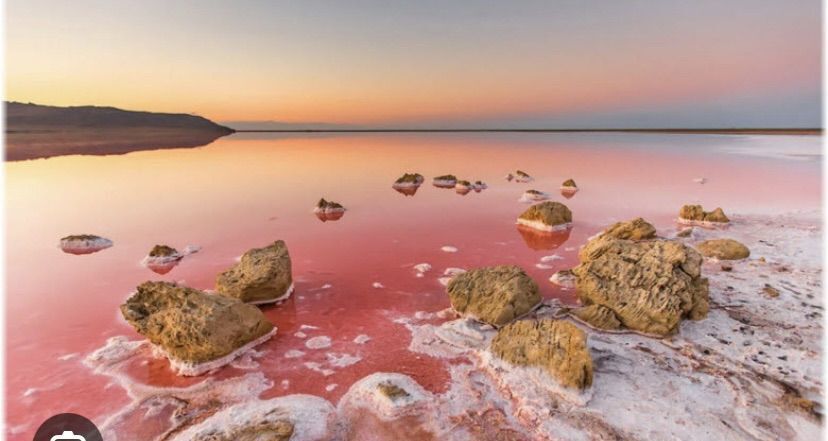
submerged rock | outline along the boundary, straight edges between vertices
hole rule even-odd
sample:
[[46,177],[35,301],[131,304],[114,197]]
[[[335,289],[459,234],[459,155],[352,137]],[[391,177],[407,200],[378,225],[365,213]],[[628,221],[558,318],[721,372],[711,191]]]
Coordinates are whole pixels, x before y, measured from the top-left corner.
[[148,254],[142,261],[142,265],[159,274],[165,274],[172,270],[183,259],[184,255],[174,248],[166,245],[155,245]]
[[695,224],[722,224],[729,223],[730,221],[721,208],[717,208],[710,212],[704,211],[702,205],[684,205],[680,210],[678,221],[682,223]]
[[495,326],[501,326],[529,312],[537,306],[541,300],[536,283],[520,268],[516,266],[504,265],[471,270],[456,276],[448,282],[447,289],[452,307],[461,314]]
[[447,175],[443,175],[433,178],[433,185],[437,187],[444,188],[454,188],[457,182],[456,176],[449,174]]
[[533,205],[521,214],[517,220],[518,224],[544,231],[553,231],[568,228],[572,220],[572,214],[568,207],[558,202],[548,201]]
[[545,370],[563,386],[578,389],[584,389],[592,385],[593,376],[592,360],[586,345],[587,338],[585,333],[569,322],[559,320],[542,319],[538,320],[519,320],[507,325],[500,329],[491,343],[490,350],[496,356],[512,364],[527,367],[538,367]]
[[[576,277],[577,295],[585,306],[596,304],[610,309],[625,327],[642,332],[663,335],[675,333],[682,318],[701,319],[708,314],[708,280],[701,276],[702,257],[698,252],[678,241],[655,239],[640,241],[616,238],[609,234],[604,234],[590,241],[579,253],[581,263],[572,270]],[[615,231],[629,231],[622,229]]]
[[639,217],[629,221],[617,222],[606,229],[602,232],[602,236],[611,238],[635,240],[652,239],[656,237],[656,230],[654,226],[642,218]]
[[244,351],[269,339],[275,332],[275,328],[255,306],[245,304],[233,298],[210,294],[194,289],[165,282],[145,282],[137,287],[137,291],[120,307],[123,316],[137,332],[145,337],[168,357],[174,370],[183,375],[198,375],[229,363]]
[[479,192],[488,188],[487,184],[479,180],[476,180],[472,185],[472,187],[475,192]]
[[421,174],[417,173],[405,173],[404,175],[397,179],[393,185],[394,188],[405,188],[418,187],[424,182],[424,178]]
[[544,192],[535,189],[531,189],[524,192],[519,201],[522,202],[536,202],[548,200],[550,197],[550,195]]
[[561,189],[572,190],[577,190],[577,186],[574,180],[570,178],[565,181],[561,184]]
[[264,248],[255,248],[246,252],[238,263],[226,271],[218,275],[216,282],[216,291],[220,294],[236,298],[247,303],[259,304],[275,302],[286,299],[293,291],[292,268],[289,253],[284,241],[279,240]]
[[732,239],[714,239],[698,243],[695,247],[703,256],[723,260],[737,260],[744,259],[750,256],[750,251],[744,244]]
[[593,305],[577,308],[570,311],[572,315],[596,328],[608,330],[618,330],[622,328],[622,325],[612,310],[606,307],[595,304]]
[[86,234],[82,234],[80,235],[72,235],[64,237],[60,239],[60,248],[66,253],[78,255],[94,253],[113,246],[113,242],[110,240],[99,236]]

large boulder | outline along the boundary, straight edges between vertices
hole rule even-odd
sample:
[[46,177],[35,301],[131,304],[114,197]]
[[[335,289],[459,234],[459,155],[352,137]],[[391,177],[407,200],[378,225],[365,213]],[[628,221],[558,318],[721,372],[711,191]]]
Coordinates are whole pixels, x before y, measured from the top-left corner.
[[541,301],[537,285],[520,267],[503,265],[493,267],[474,269],[456,276],[447,284],[447,290],[452,307],[461,314],[495,326],[502,326],[534,309]]
[[545,370],[563,386],[578,389],[584,389],[592,385],[593,373],[592,360],[586,344],[587,338],[585,333],[574,325],[566,321],[547,319],[538,320],[519,320],[501,328],[491,342],[490,350],[496,356],[514,365],[530,367],[538,367]]
[[622,325],[612,310],[601,305],[593,304],[593,305],[577,308],[570,311],[570,314],[596,328],[608,330],[618,330],[622,328]]
[[619,222],[612,225],[602,232],[602,236],[606,237],[610,237],[618,239],[641,240],[646,239],[651,239],[656,237],[656,230],[654,226],[642,218],[639,217],[629,221]]
[[293,290],[291,260],[284,241],[279,240],[266,247],[251,249],[244,254],[238,263],[226,271],[218,275],[216,282],[216,291],[221,294],[239,299],[244,302],[256,304],[270,303],[287,299]]
[[588,243],[579,254],[581,263],[572,270],[576,277],[577,294],[583,305],[600,305],[612,311],[624,327],[647,333],[665,335],[675,332],[682,318],[700,319],[706,316],[709,306],[708,280],[701,276],[702,256],[696,251],[680,242],[661,239],[638,241],[616,238],[609,235],[601,235]]
[[702,224],[707,223],[720,224],[730,222],[730,219],[726,216],[721,208],[717,208],[710,212],[706,212],[701,205],[685,205],[681,207],[679,214],[679,221],[686,223],[698,223]]
[[518,224],[543,231],[553,231],[567,228],[572,221],[572,214],[569,208],[558,202],[546,201],[531,206],[520,215],[517,220]]
[[750,256],[750,250],[744,244],[732,239],[714,239],[702,242],[696,245],[696,249],[704,256],[724,260],[737,260],[744,259]]
[[246,349],[267,340],[275,331],[274,327],[255,306],[245,304],[236,299],[207,293],[194,289],[166,282],[145,282],[137,287],[136,291],[120,308],[124,318],[142,335],[166,354],[175,370],[182,375],[197,375],[228,363]]

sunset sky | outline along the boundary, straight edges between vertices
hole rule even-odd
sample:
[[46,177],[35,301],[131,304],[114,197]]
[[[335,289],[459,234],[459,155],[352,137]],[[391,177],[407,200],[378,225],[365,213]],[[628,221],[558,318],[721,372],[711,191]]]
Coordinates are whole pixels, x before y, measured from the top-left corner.
[[382,127],[816,127],[821,125],[821,10],[819,1],[715,0],[461,2],[315,1],[11,0],[7,2],[7,96],[9,100],[58,105],[109,105],[128,109],[196,113],[217,121],[320,122]]

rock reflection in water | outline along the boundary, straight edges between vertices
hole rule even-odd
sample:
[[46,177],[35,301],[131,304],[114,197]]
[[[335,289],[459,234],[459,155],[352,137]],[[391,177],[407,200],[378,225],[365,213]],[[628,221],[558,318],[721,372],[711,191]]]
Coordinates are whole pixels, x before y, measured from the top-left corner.
[[541,231],[521,225],[517,225],[517,229],[525,243],[530,249],[537,250],[553,250],[558,248],[569,239],[572,228],[568,228],[550,232]]

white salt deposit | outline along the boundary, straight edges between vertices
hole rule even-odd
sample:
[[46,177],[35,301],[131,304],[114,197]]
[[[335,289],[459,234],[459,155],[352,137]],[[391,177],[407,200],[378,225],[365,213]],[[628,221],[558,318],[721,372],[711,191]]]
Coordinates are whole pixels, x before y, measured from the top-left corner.
[[372,287],[376,289],[380,289],[384,288],[384,285],[382,283],[378,282],[374,282],[372,285]]
[[326,355],[328,362],[331,367],[342,368],[355,364],[362,360],[362,357],[357,356],[349,354],[339,353],[326,353]]
[[422,263],[418,264],[413,266],[415,267],[413,267],[416,272],[421,274],[429,271],[433,268],[432,267],[429,263]]
[[559,271],[552,275],[549,279],[550,282],[561,287],[570,289],[575,287],[575,276],[571,272],[567,271]]
[[555,267],[553,266],[541,263],[537,263],[536,265],[535,263],[535,267],[539,269],[552,269]]
[[285,352],[284,357],[287,358],[297,358],[301,357],[305,355],[305,352],[304,352],[300,350],[292,349]]
[[701,184],[705,184],[707,181],[707,179],[703,177],[698,177],[700,178],[694,178],[693,181],[695,183]]
[[529,191],[523,193],[522,197],[517,201],[525,203],[529,203],[542,201],[550,199],[550,194],[543,192],[534,193],[536,192],[527,192]]
[[353,342],[357,344],[364,344],[372,339],[372,338],[365,334],[361,334],[359,335],[353,339]]
[[552,262],[556,260],[561,260],[565,259],[562,256],[555,254],[551,255],[549,255],[541,257],[540,261],[544,263]]
[[324,441],[339,438],[335,408],[331,403],[319,397],[308,395],[290,395],[268,400],[255,400],[235,405],[220,411],[201,422],[189,428],[174,438],[174,440],[183,441],[202,439],[234,439],[235,434],[251,427],[264,426],[281,421],[287,421],[294,426],[291,441]]
[[303,339],[307,337],[307,334],[303,332],[299,331],[298,331],[293,334],[295,337]]
[[334,374],[334,370],[324,368],[322,364],[318,362],[305,362],[303,365],[307,368],[313,371],[320,373],[324,376],[330,376]]
[[328,392],[330,392],[336,389],[338,385],[339,384],[328,384],[325,389]]
[[305,346],[310,349],[322,349],[330,347],[332,343],[330,337],[326,336],[316,336],[318,337],[313,337],[309,339],[305,342]]
[[276,334],[278,328],[274,327],[270,332],[248,343],[227,355],[207,362],[197,363],[176,359],[164,351],[161,347],[155,346],[155,349],[165,356],[170,362],[170,366],[178,375],[187,376],[196,376],[201,375],[209,371],[225,366],[247,351],[263,343]]
[[249,302],[247,303],[254,305],[260,305],[281,302],[289,298],[294,291],[294,284],[292,283],[287,289],[284,294],[276,298]]
[[[410,377],[406,375],[395,373],[374,373],[363,378],[352,385],[347,392],[340,400],[338,407],[339,411],[347,412],[357,410],[366,410],[385,420],[396,419],[404,415],[417,414],[419,410],[428,405],[433,398],[431,394]],[[395,386],[401,389],[406,393],[390,397],[382,393],[380,385],[386,385]]]
[[516,222],[517,224],[526,226],[535,229],[548,232],[561,231],[567,230],[571,227],[572,223],[567,223],[556,225],[548,225],[540,221],[533,220],[529,220],[518,218]]
[[446,245],[446,246],[441,247],[441,249],[443,252],[452,253],[456,253],[458,250],[459,249],[453,246]]

